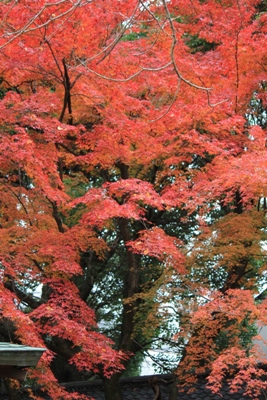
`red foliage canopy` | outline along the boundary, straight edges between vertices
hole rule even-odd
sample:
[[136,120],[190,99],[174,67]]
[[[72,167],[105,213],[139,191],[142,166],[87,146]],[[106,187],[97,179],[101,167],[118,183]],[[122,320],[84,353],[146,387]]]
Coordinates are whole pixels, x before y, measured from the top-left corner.
[[[169,278],[184,283],[177,290],[183,293],[185,283],[195,297],[194,306],[186,307],[183,333],[188,341],[184,365],[202,368],[203,358],[213,365],[213,386],[218,387],[217,380],[232,363],[240,363],[240,370],[254,371],[255,363],[250,363],[237,339],[236,326],[245,319],[265,321],[266,304],[255,305],[253,294],[260,286],[260,278],[265,272],[265,251],[266,167],[266,53],[267,15],[265,2],[250,0],[205,1],[191,0],[168,1],[86,0],[23,0],[0,2],[0,49],[1,66],[0,105],[0,146],[1,308],[2,316],[13,323],[12,340],[51,348],[32,375],[38,378],[55,400],[64,394],[48,370],[56,348],[50,344],[56,338],[72,344],[67,359],[79,369],[101,373],[106,377],[123,368],[130,352],[134,352],[134,325],[137,303],[128,299],[145,299],[140,277],[147,259],[157,260]],[[103,261],[118,243],[126,251],[127,267],[123,321],[127,326],[121,335],[121,342],[115,351],[111,341],[97,331],[95,315],[87,302],[90,266],[82,264],[83,255],[90,254]],[[233,339],[219,355],[213,341],[219,329],[228,329]],[[195,225],[190,237],[179,233],[179,227],[190,223],[192,217]],[[216,272],[223,275],[221,285],[208,278]],[[235,347],[237,360],[225,363],[231,349]],[[43,294],[36,299],[35,290],[41,284]],[[207,339],[207,326],[210,336],[203,347],[203,338]],[[176,217],[178,210],[184,217]],[[231,323],[233,310],[235,324]]]

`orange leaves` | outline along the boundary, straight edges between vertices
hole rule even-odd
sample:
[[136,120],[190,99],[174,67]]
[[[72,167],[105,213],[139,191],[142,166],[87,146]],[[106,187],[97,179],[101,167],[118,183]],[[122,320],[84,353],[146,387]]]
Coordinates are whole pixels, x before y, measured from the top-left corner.
[[82,270],[80,264],[79,265],[81,252],[85,252],[89,249],[97,254],[97,256],[102,258],[108,246],[99,238],[97,238],[96,234],[84,226],[77,225],[72,228],[67,230],[63,233],[59,233],[56,229],[42,230],[36,233],[27,246],[31,245],[35,252],[28,254],[29,258],[39,263],[39,265],[45,265],[43,272],[44,277],[56,278],[60,277],[67,278],[76,275],[82,274]]
[[112,183],[107,183],[100,189],[91,189],[83,196],[71,202],[70,205],[74,206],[80,203],[86,204],[89,210],[83,217],[83,222],[90,225],[103,226],[105,222],[112,218],[141,219],[145,219],[146,206],[157,208],[159,210],[163,209],[162,201],[160,197],[154,189],[152,185],[147,182],[136,179],[128,179]]
[[20,308],[20,303],[18,298],[7,289],[5,287],[5,283],[1,275],[0,286],[0,294],[1,298],[0,305],[0,312],[1,318],[6,322],[5,330],[9,333],[11,329],[14,329],[17,340],[18,340],[22,343],[30,346],[31,345],[37,347],[45,347],[44,343],[42,339],[39,335],[34,323],[29,317],[28,315],[23,312]]
[[232,348],[225,350],[214,363],[212,367],[212,371],[208,378],[209,386],[213,392],[219,392],[222,385],[222,381],[229,373],[234,375],[233,379],[230,382],[230,387],[233,393],[241,389],[244,389],[244,394],[256,399],[262,392],[262,390],[266,390],[266,383],[264,378],[265,374],[264,370],[258,367],[256,359],[247,356],[245,351],[235,347]]
[[144,204],[158,209],[159,210],[163,210],[162,202],[161,198],[150,183],[137,179],[129,179],[109,184],[103,186],[108,189],[110,196],[118,198],[120,201],[125,202],[124,201]]
[[[239,214],[229,213],[228,215],[215,223],[212,229],[207,227],[194,243],[194,247],[188,259],[188,265],[196,267],[198,265],[207,266],[211,263],[215,269],[221,267],[229,272],[237,268],[241,268],[245,267],[254,269],[253,265],[257,261],[264,263],[266,256],[266,252],[261,244],[266,240],[266,234],[260,229],[266,225],[262,212],[252,211]],[[243,285],[251,285],[252,289],[255,282],[249,280]]]
[[[259,110],[252,107],[249,100],[262,101],[262,113],[265,107],[266,39],[265,15],[257,15],[256,1],[194,1],[193,7],[189,0],[142,3],[124,0],[68,1],[21,0],[1,3],[0,54],[2,68],[0,86],[0,211],[2,283],[10,289],[2,288],[3,314],[17,323],[19,340],[27,341],[49,336],[71,342],[77,351],[70,360],[79,368],[99,372],[99,363],[106,376],[120,369],[124,354],[111,350],[112,342],[96,331],[95,315],[85,302],[94,282],[108,292],[106,277],[114,273],[114,299],[123,299],[118,318],[128,321],[127,329],[135,324],[134,316],[140,304],[131,304],[139,295],[145,315],[150,313],[145,307],[157,300],[158,287],[175,287],[174,301],[178,304],[176,327],[184,325],[188,369],[217,362],[214,366],[217,377],[222,377],[227,366],[227,350],[218,357],[218,335],[225,331],[228,343],[238,356],[229,361],[236,363],[246,359],[240,349],[238,331],[245,317],[252,323],[257,317],[264,322],[264,306],[255,307],[251,293],[257,289],[260,274],[265,271],[265,215],[255,210],[258,198],[266,197],[266,174],[267,164],[264,129],[249,125]],[[42,294],[31,314],[39,330],[22,318],[15,306],[20,296],[24,302],[38,284],[47,286],[47,296]],[[51,397],[64,397],[46,368],[47,375],[52,383]],[[130,341],[135,333],[134,326],[128,336]]]
[[[250,290],[246,290],[236,289],[234,290],[232,289],[223,294],[219,292],[215,292],[210,295],[206,294],[209,299],[206,305],[200,306],[198,310],[194,314],[191,320],[191,324],[201,324],[205,320],[212,322],[216,325],[216,314],[221,314],[222,316],[226,316],[228,320],[234,320],[239,322],[239,323],[243,321],[245,317],[249,318],[250,323],[254,322],[260,318],[260,313],[258,308],[255,303],[254,298]],[[217,321],[220,323],[220,320]]]
[[179,248],[181,245],[178,240],[167,235],[162,229],[155,227],[150,230],[146,230],[139,232],[139,238],[135,241],[128,242],[127,244],[131,249],[134,252],[152,257],[156,257],[157,258],[164,263],[166,267],[171,266],[175,268],[181,274],[185,273],[184,264],[184,256]]
[[51,287],[52,291],[50,298],[47,302],[31,313],[31,317],[37,321],[37,327],[40,333],[44,333],[49,332],[51,336],[59,337],[71,342],[76,350],[71,360],[80,370],[93,370],[98,373],[102,363],[106,376],[123,368],[120,361],[127,357],[122,353],[118,353],[111,348],[111,341],[96,331],[95,313],[80,299],[76,286],[70,282],[57,280],[54,279],[46,282]]
[[[189,374],[192,367],[196,373],[211,371],[208,380],[210,388],[216,392],[220,391],[222,380],[231,377],[230,384],[232,391],[238,391],[242,386],[250,396],[253,391],[258,395],[259,391],[263,384],[261,380],[263,372],[257,365],[260,358],[259,353],[253,346],[248,338],[254,336],[256,328],[253,329],[257,321],[263,317],[265,319],[264,313],[255,303],[252,293],[248,290],[237,289],[233,290],[229,290],[225,293],[217,292],[206,294],[206,303],[199,307],[191,317],[187,325],[186,323],[184,328],[188,333],[188,342],[184,359],[181,364],[185,374]],[[244,340],[246,344],[244,349]]]

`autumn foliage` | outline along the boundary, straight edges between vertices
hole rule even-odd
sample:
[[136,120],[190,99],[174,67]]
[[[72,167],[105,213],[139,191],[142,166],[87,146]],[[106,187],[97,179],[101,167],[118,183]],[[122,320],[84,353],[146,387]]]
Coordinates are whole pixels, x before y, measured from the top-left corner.
[[[210,384],[218,391],[222,378],[231,376],[234,391],[247,382],[247,390],[257,395],[263,386],[257,362],[260,357],[250,344],[244,342],[248,326],[257,323],[266,324],[266,300],[256,303],[255,296],[264,288],[266,272],[266,167],[266,105],[267,99],[266,60],[267,13],[265,0],[173,0],[169,1],[87,0],[68,1],[22,0],[0,2],[0,159],[1,307],[2,323],[0,330],[2,340],[47,347],[47,351],[30,377],[37,379],[53,399],[72,398],[58,385],[53,361],[59,355],[77,370],[102,376],[110,390],[119,390],[117,380],[132,356],[149,345],[167,327],[169,314],[162,313],[162,305],[171,303],[177,313],[176,332],[169,333],[181,360],[177,370],[177,382],[182,384],[197,373],[211,371]],[[118,308],[112,317],[120,322],[105,335],[101,310],[107,310],[108,294],[116,292]],[[103,297],[97,299],[98,287]]]

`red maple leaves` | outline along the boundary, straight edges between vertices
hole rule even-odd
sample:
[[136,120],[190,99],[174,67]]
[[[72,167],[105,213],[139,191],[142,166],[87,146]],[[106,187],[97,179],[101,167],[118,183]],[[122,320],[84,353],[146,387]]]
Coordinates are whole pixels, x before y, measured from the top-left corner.
[[[68,341],[75,350],[67,359],[79,368],[109,376],[126,364],[124,350],[133,348],[138,305],[128,299],[157,292],[156,278],[151,280],[151,293],[141,284],[144,265],[160,264],[163,269],[173,269],[173,285],[186,281],[195,306],[179,320],[179,324],[190,321],[185,330],[190,342],[186,350],[192,366],[199,361],[194,358],[205,333],[205,322],[210,326],[210,340],[202,353],[207,359],[213,354],[213,386],[218,386],[215,376],[221,378],[226,368],[225,357],[229,355],[228,348],[217,357],[213,345],[220,326],[229,331],[234,339],[238,336],[229,316],[232,310],[239,310],[239,320],[263,318],[260,307],[254,305],[250,290],[257,290],[265,270],[265,225],[261,210],[266,208],[266,61],[266,11],[258,1],[160,1],[147,3],[140,1],[25,1],[1,2],[0,49],[1,64],[0,105],[0,182],[1,270],[2,314],[14,324],[13,340],[49,346],[53,338]],[[88,305],[88,287],[83,292],[84,284],[95,280],[92,264],[102,262],[100,271],[106,271],[114,255],[119,261],[124,286],[120,319],[129,325],[121,334],[121,343],[115,352],[112,342],[97,331],[94,313]],[[48,374],[46,378],[36,371],[43,384],[53,380],[49,367],[53,353],[48,353],[42,361]],[[241,345],[236,344],[239,365],[248,363]],[[49,393],[55,399],[63,395],[54,382]],[[35,289],[39,286],[49,290],[36,297]],[[218,299],[230,309],[218,311]],[[202,334],[194,342],[195,324]],[[235,303],[243,294],[249,302]],[[181,283],[180,302],[182,308],[184,292]],[[224,317],[209,318],[220,311]],[[218,283],[216,272],[221,276],[222,282]]]

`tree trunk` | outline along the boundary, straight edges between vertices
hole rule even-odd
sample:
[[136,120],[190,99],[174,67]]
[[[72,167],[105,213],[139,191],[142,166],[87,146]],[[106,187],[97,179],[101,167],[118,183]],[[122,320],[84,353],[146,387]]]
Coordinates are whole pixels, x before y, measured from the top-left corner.
[[176,377],[174,381],[171,385],[170,390],[169,400],[177,400],[178,392],[177,386],[178,384],[178,380]]
[[[140,268],[139,257],[127,248],[126,247],[127,270],[124,279],[124,283],[122,321],[119,343],[118,344],[118,349],[123,351],[135,353],[137,348],[137,346],[134,340],[134,331],[135,323],[134,319],[137,311],[138,306],[137,301],[133,299],[133,296],[137,294],[140,289],[139,283],[140,273]],[[123,396],[119,382],[122,373],[118,373],[113,375],[110,379],[104,379],[105,400],[123,400]],[[119,218],[118,221],[119,230],[122,238],[125,243],[133,239],[130,226],[130,222],[124,218]],[[121,179],[129,179],[128,170],[128,166],[122,163],[118,163],[117,165],[121,172]],[[127,366],[127,361],[123,363]]]
[[[124,300],[122,316],[122,321],[120,338],[118,346],[119,350],[135,353],[136,349],[136,344],[133,337],[135,324],[134,319],[137,310],[137,304],[136,300],[130,300],[139,291],[139,269],[138,256],[132,253],[127,248],[127,272],[125,276],[124,289]],[[110,379],[104,379],[104,384],[105,400],[123,400],[123,396],[119,382],[119,379],[122,373],[118,373],[113,375]],[[119,219],[119,227],[124,243],[132,239],[130,233],[127,219]],[[123,364],[126,365],[127,361]]]
[[114,374],[110,379],[105,379],[104,382],[104,388],[105,400],[123,400],[123,396],[121,388],[119,383],[119,379],[121,375],[121,373],[116,373],[118,374]]
[[154,396],[153,400],[163,400],[161,395],[160,386],[160,385],[156,377],[152,377],[151,379],[148,379],[148,381],[151,387],[155,394],[155,398]]

